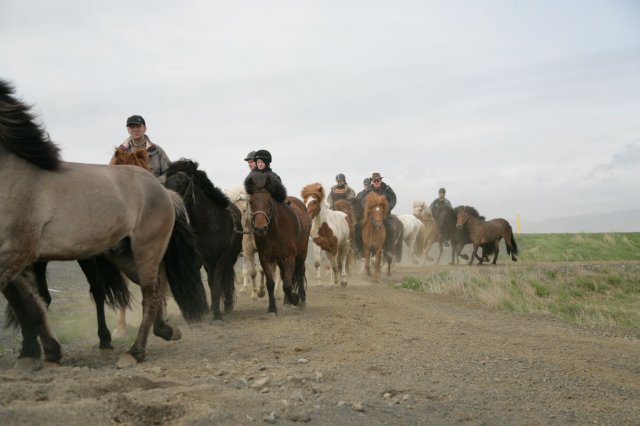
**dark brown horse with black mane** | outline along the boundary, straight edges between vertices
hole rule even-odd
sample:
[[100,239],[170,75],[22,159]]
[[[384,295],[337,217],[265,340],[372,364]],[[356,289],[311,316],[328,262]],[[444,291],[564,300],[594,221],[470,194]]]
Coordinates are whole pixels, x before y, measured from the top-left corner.
[[227,196],[210,181],[205,171],[198,169],[198,163],[187,159],[182,159],[172,163],[166,173],[165,186],[181,195],[184,201],[197,242],[202,261],[206,271],[211,295],[211,304],[214,320],[222,320],[220,305],[222,296],[224,292],[224,308],[227,313],[233,310],[235,295],[235,273],[234,266],[242,247],[242,228],[241,213],[237,206],[230,202]]
[[305,205],[299,198],[287,196],[285,187],[274,174],[252,171],[244,182],[246,191],[249,195],[249,211],[252,218],[252,226],[256,245],[261,265],[266,275],[269,300],[268,312],[277,313],[274,291],[275,284],[272,264],[277,264],[280,270],[285,296],[285,301],[297,306],[304,306],[306,302],[306,291],[305,262],[307,255],[311,224]]
[[96,256],[103,256],[131,279],[140,284],[142,292],[142,320],[135,340],[128,352],[120,357],[117,365],[123,367],[143,361],[149,332],[152,325],[155,333],[166,339],[178,339],[181,332],[166,323],[160,312],[161,288],[168,279],[174,297],[187,321],[200,319],[207,311],[206,299],[198,269],[188,258],[197,251],[188,238],[191,232],[178,195],[172,196],[153,175],[137,167],[117,167],[65,162],[60,159],[59,150],[23,103],[16,99],[9,84],[0,80],[0,220],[0,288],[18,319],[23,338],[17,365],[25,369],[37,367],[44,348],[45,362],[57,364],[61,358],[61,347],[49,328],[45,309],[36,291],[31,265],[39,261],[84,259]]
[[480,246],[488,246],[492,247],[494,255],[493,264],[495,265],[498,257],[500,240],[504,238],[506,246],[507,253],[510,254],[513,261],[517,261],[518,248],[510,224],[504,219],[500,218],[489,220],[488,221],[478,215],[476,210],[469,206],[462,206],[457,212],[456,228],[460,229],[466,224],[468,227],[469,236],[473,245],[473,253],[468,265],[471,265],[476,257],[481,265],[483,260],[477,253]]

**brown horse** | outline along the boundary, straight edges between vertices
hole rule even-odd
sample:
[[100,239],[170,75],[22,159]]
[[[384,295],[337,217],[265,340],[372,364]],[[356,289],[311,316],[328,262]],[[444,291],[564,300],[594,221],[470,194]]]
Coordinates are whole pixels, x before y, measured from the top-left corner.
[[[381,261],[383,257],[383,251],[386,234],[384,223],[388,208],[388,200],[383,196],[372,192],[367,196],[362,227],[362,238],[365,267],[368,276],[372,276],[370,265],[371,254],[375,256],[373,279],[376,283],[379,279],[381,265]],[[388,268],[387,275],[390,276],[392,258],[388,258]]]
[[250,195],[249,204],[255,241],[261,265],[266,275],[269,300],[268,312],[277,313],[274,291],[275,285],[273,266],[274,262],[279,267],[285,295],[285,303],[289,302],[294,305],[303,307],[306,303],[305,279],[305,262],[307,255],[311,224],[306,208],[303,202],[297,198],[286,195],[286,189],[275,175],[255,171],[250,173],[245,182],[246,192]]
[[470,213],[471,209],[466,206],[457,211],[456,228],[461,229],[465,223],[467,224],[470,238],[473,245],[473,253],[469,262],[470,266],[476,257],[481,265],[483,263],[483,259],[477,255],[478,249],[481,245],[493,244],[494,256],[493,263],[495,266],[499,252],[499,241],[504,238],[508,254],[510,254],[513,261],[517,261],[518,248],[510,224],[505,219],[499,218],[487,221],[475,215]]
[[[146,149],[128,151],[116,148],[113,156],[109,164],[112,165],[132,165],[140,167],[150,172],[149,163],[149,155]],[[119,338],[124,336],[126,332],[126,312],[127,306],[124,305],[119,307],[118,317],[113,332],[113,338]]]

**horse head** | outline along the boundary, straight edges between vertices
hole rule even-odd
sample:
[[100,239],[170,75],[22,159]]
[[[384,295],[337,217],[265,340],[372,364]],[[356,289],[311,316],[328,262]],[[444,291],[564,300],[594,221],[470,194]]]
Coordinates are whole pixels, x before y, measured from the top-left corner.
[[310,219],[314,219],[320,212],[322,207],[321,204],[324,198],[324,190],[321,184],[316,182],[308,185],[303,188],[301,192],[301,195],[307,209]]
[[425,211],[426,203],[423,201],[414,201],[413,204],[413,215],[417,217],[418,218],[422,218],[422,216]]
[[273,216],[274,204],[273,200],[269,192],[264,189],[256,191],[250,195],[248,205],[248,212],[250,212],[251,224],[254,230],[256,236],[262,237],[266,236]]
[[467,210],[467,206],[457,211],[456,218],[456,227],[457,229],[461,229],[467,221],[469,216],[469,214]]
[[132,151],[128,151],[116,148],[112,159],[110,165],[133,165],[141,167],[146,170],[150,171],[149,162],[149,156],[148,152],[144,149],[140,149]]
[[388,202],[385,196],[372,192],[367,196],[366,203],[365,218],[373,223],[376,229],[376,230],[380,230],[384,224],[384,220],[386,216],[388,207]]

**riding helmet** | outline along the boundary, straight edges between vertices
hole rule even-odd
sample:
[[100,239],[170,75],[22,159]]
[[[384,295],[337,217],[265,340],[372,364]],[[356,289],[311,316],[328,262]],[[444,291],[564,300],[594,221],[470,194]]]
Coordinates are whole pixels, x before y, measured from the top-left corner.
[[259,159],[264,161],[265,163],[270,164],[272,161],[272,157],[269,151],[262,149],[257,151],[256,151],[254,155],[254,159],[257,160]]
[[250,151],[252,152],[249,152],[244,160],[245,161],[253,161],[256,152],[254,151]]
[[339,173],[338,175],[337,173],[335,180],[338,181],[343,180],[341,181],[346,181],[346,178],[344,174],[343,173]]

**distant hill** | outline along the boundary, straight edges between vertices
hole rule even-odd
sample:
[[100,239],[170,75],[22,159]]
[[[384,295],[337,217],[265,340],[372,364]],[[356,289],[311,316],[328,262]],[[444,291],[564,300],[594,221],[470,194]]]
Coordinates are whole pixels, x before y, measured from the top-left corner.
[[521,221],[521,233],[579,233],[583,232],[587,233],[596,232],[640,232],[640,210],[636,209],[609,213],[593,213],[575,216],[555,218],[538,221]]

